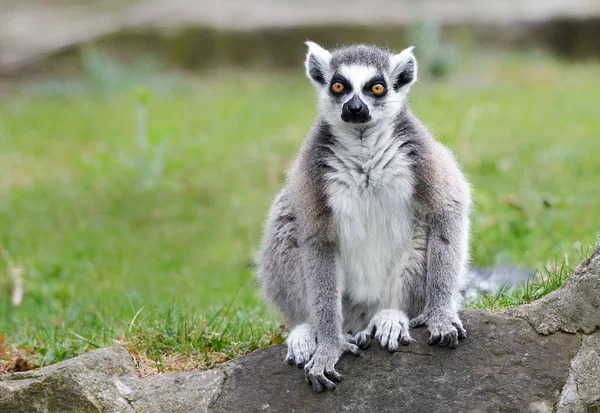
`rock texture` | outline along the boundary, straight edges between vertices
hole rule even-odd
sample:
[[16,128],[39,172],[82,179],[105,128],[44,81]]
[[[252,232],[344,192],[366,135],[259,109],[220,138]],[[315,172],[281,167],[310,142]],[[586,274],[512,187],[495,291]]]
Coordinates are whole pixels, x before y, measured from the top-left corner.
[[574,333],[581,331],[588,334],[600,327],[600,241],[590,258],[581,263],[561,288],[530,304],[514,307],[505,311],[506,314],[525,319],[541,334],[547,335],[559,331]]
[[412,332],[417,341],[390,354],[375,344],[359,357],[344,355],[337,368],[346,377],[334,392],[315,394],[304,381],[303,370],[283,364],[285,346],[270,347],[239,358],[213,370],[162,374],[139,379],[132,360],[125,348],[115,347],[93,351],[68,361],[34,371],[0,377],[0,412],[322,412],[347,411],[408,412],[532,412],[587,413],[600,411],[600,241],[591,258],[583,262],[561,289],[532,304],[513,308],[501,313],[482,311],[464,311],[462,317],[470,336],[455,350],[427,346],[427,331],[423,329]]
[[348,411],[353,412],[413,412],[506,411],[525,412],[534,405],[553,407],[558,393],[569,374],[570,362],[580,347],[581,339],[575,335],[560,333],[541,338],[525,321],[488,312],[470,311],[463,314],[463,322],[470,335],[455,351],[426,345],[428,333],[423,329],[415,331],[416,342],[392,354],[375,345],[357,358],[351,355],[344,356],[338,365],[338,371],[346,377],[333,393],[313,394],[312,388],[305,384],[303,371],[283,364],[284,348],[268,348],[234,361],[227,366],[228,379],[215,406],[216,412],[284,412]]
[[222,370],[199,371],[186,373],[157,375],[141,379],[137,377],[133,360],[124,347],[117,346],[93,351],[64,362],[37,370],[0,377],[0,412],[22,413],[47,412],[206,412],[217,396],[225,376]]
[[593,413],[600,412],[600,332],[590,335],[584,335],[582,347],[571,363],[571,371],[567,382],[563,388],[558,404],[557,411],[573,413],[580,412]]

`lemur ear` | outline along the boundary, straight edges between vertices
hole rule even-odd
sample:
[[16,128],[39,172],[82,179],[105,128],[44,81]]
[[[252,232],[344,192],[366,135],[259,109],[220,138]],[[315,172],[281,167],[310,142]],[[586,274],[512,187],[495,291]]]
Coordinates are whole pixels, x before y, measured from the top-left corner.
[[305,43],[308,48],[305,63],[306,73],[309,79],[317,86],[323,86],[326,82],[326,75],[329,70],[329,65],[331,58],[331,53],[312,41],[306,41]]
[[392,56],[390,60],[391,79],[392,81],[394,90],[397,91],[401,88],[408,85],[409,86],[413,84],[417,79],[417,62],[413,53],[414,45],[397,54]]

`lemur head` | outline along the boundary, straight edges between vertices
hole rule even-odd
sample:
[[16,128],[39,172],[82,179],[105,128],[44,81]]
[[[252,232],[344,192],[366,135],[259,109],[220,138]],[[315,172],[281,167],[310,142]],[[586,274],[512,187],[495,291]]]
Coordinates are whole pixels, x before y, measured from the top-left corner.
[[319,110],[328,122],[334,125],[361,125],[368,126],[385,119],[392,119],[403,106],[410,87],[417,79],[417,63],[412,51],[413,47],[409,47],[398,54],[394,54],[374,46],[362,45],[347,46],[329,52],[315,43],[307,41],[308,51],[305,62],[307,76],[317,88],[319,97]]

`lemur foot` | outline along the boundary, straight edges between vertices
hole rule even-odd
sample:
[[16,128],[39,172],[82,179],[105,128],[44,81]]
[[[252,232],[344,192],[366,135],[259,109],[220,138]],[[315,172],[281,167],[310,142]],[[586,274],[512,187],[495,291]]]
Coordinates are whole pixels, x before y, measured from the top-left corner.
[[455,348],[458,344],[459,340],[466,338],[467,334],[466,330],[463,327],[462,323],[457,314],[449,315],[429,315],[421,314],[410,321],[410,327],[418,327],[427,326],[430,333],[430,339],[428,340],[428,344],[433,345],[437,344],[443,347]]
[[304,367],[305,375],[307,383],[311,384],[315,391],[320,392],[326,389],[330,390],[334,390],[336,386],[332,380],[339,382],[342,380],[342,375],[335,370],[335,365],[343,353],[350,352],[358,356],[360,352],[359,348],[354,343],[354,339],[350,334],[346,334],[341,337],[339,344],[335,345],[324,344],[319,345],[313,357]]
[[311,359],[317,348],[316,335],[316,331],[313,326],[306,323],[303,324],[300,324],[293,328],[289,334],[286,341],[287,345],[287,354],[285,360],[286,363],[290,364],[294,364],[301,368]]
[[366,329],[358,333],[355,338],[359,348],[364,349],[368,347],[371,343],[372,338],[378,339],[382,347],[392,352],[397,350],[399,343],[407,345],[414,340],[410,337],[409,330],[409,322],[408,318],[402,311],[394,309],[387,309],[381,311],[374,316]]

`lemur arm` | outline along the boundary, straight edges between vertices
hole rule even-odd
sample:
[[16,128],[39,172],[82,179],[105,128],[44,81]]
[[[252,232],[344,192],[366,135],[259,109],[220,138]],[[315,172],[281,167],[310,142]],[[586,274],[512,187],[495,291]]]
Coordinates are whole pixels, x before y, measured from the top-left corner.
[[431,333],[429,343],[455,347],[459,339],[467,335],[458,316],[459,293],[465,282],[469,253],[468,249],[469,227],[470,191],[467,181],[462,174],[449,150],[431,138],[421,149],[418,159],[416,197],[422,209],[423,216],[429,227],[429,234],[427,250],[426,299],[425,312],[411,322],[411,326],[427,325]]
[[306,379],[316,391],[321,391],[325,388],[332,389],[336,386],[329,378],[341,380],[341,375],[335,371],[335,365],[345,350],[358,354],[358,347],[353,343],[348,342],[342,333],[342,310],[340,284],[335,263],[335,239],[333,235],[332,218],[324,187],[324,175],[325,171],[320,154],[322,147],[313,142],[300,155],[293,179],[293,186],[296,191],[298,222],[300,235],[299,240],[300,257],[305,279],[307,298],[312,320],[317,332],[317,349],[312,359],[305,366]]
[[468,217],[462,206],[463,205],[447,205],[442,209],[428,213],[425,218],[430,228],[427,250],[426,309],[427,317],[443,318],[445,314],[449,316],[458,311],[457,295],[462,286],[468,254],[466,245],[468,237]]
[[341,296],[335,264],[333,244],[324,240],[314,237],[303,241],[300,245],[301,260],[306,280],[308,301],[317,333],[317,341],[321,345],[339,346],[342,333],[342,319]]
[[337,345],[342,334],[342,314],[338,275],[335,266],[334,250],[335,246],[332,234],[332,220],[331,213],[324,190],[323,171],[319,166],[319,154],[317,145],[309,145],[305,152],[301,153],[294,178],[294,187],[297,192],[296,199],[298,203],[297,208],[299,231],[299,245],[301,262],[305,279],[308,304],[310,309],[312,321],[316,327],[318,343]]

